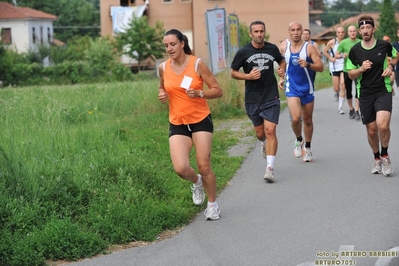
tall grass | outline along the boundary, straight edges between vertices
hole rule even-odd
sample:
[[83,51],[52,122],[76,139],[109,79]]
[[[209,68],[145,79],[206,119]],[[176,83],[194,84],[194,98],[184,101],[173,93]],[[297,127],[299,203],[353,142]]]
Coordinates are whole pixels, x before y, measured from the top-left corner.
[[[158,79],[146,78],[130,83],[112,83],[66,86],[14,88],[0,90],[0,239],[0,265],[42,265],[45,260],[74,260],[104,252],[109,245],[141,240],[152,241],[164,230],[177,228],[187,223],[202,208],[192,205],[189,184],[175,176],[170,162],[168,142],[168,106],[157,101]],[[241,132],[233,133],[228,130],[217,130],[214,135],[212,162],[217,178],[218,192],[222,189],[240,166],[244,156],[230,157],[227,153],[228,148],[238,142]],[[224,98],[209,101],[216,124],[228,118],[244,116],[243,105],[243,82],[231,80],[228,73],[221,73],[217,77],[224,91]],[[192,153],[192,165],[195,166],[195,157]]]
[[[0,136],[0,265],[41,265],[45,259],[62,259],[73,260],[102,252],[111,244],[142,240],[153,241],[164,229],[172,229],[187,223],[201,208],[192,205],[189,184],[179,179],[174,173],[170,162],[168,142],[168,107],[159,103],[157,99],[158,79],[148,79],[131,83],[117,83],[38,88],[6,89],[0,91],[0,117],[2,125]],[[226,150],[237,141],[237,137],[225,131],[216,132],[213,153],[213,166],[217,174],[219,190],[224,187],[242,161],[242,157],[229,157]],[[210,101],[214,118],[218,119],[244,114],[241,108],[242,94],[239,87],[225,88],[225,100]]]

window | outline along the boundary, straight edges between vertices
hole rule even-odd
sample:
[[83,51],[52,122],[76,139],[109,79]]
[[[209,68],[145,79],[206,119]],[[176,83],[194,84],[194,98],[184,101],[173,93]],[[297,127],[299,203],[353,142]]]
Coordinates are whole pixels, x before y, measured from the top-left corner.
[[5,28],[1,29],[1,40],[3,44],[10,44],[12,43],[11,34],[11,28]]
[[173,2],[173,0],[163,0],[161,1],[165,4],[172,4]]
[[40,43],[43,44],[43,26],[40,26]]
[[53,43],[52,42],[51,34],[50,27],[48,27],[47,30],[47,39],[49,44]]
[[35,27],[33,27],[32,30],[32,37],[33,43],[36,43],[37,39],[37,36],[35,31]]
[[191,0],[180,0],[181,3],[190,3],[193,1]]
[[136,4],[136,0],[120,0],[120,6],[135,6]]

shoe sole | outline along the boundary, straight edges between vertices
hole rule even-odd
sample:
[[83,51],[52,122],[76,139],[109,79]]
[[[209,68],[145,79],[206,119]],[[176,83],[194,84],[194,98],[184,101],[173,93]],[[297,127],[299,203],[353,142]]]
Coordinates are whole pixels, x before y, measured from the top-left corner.
[[274,177],[264,177],[264,180],[269,183],[273,183],[274,181]]
[[219,220],[221,215],[221,212],[219,212],[219,216],[217,218],[205,217],[206,219],[206,221],[212,221]]
[[387,177],[393,174],[394,170],[393,172],[394,169],[392,169],[391,173],[386,173],[383,171],[382,170],[382,174]]
[[309,159],[311,160],[303,160],[303,162],[313,162],[313,159]]
[[220,215],[219,217],[215,219],[209,218],[211,217],[206,217],[206,221],[215,221],[220,219]]

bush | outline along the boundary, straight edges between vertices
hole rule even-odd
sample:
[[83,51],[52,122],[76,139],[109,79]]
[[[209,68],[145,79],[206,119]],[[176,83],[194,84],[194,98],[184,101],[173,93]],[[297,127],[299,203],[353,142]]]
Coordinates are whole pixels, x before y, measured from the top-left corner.
[[56,65],[45,70],[46,75],[50,80],[51,84],[75,84],[79,83],[90,82],[93,80],[91,74],[91,69],[89,63],[84,61],[66,61]]
[[12,76],[12,80],[9,84],[22,86],[25,85],[39,85],[43,83],[42,76],[43,70],[43,66],[40,64],[36,63],[28,64],[24,63],[14,64],[10,71],[10,75]]

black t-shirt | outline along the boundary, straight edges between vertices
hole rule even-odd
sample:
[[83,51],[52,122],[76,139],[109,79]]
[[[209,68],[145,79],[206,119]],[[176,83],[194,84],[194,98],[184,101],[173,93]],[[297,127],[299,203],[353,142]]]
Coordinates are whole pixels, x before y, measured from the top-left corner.
[[253,68],[257,68],[261,70],[261,77],[257,80],[245,80],[245,103],[261,103],[270,101],[274,99],[278,99],[279,97],[277,81],[274,72],[274,61],[279,63],[284,59],[277,46],[269,42],[265,42],[265,45],[259,49],[254,48],[251,43],[244,46],[238,50],[231,64],[232,69],[238,71],[242,67],[245,73],[250,73]]
[[372,96],[388,90],[387,89],[386,84],[390,83],[389,77],[381,77],[382,73],[388,65],[388,61],[387,56],[392,58],[392,51],[393,47],[390,43],[382,40],[377,40],[375,46],[370,49],[366,49],[362,47],[361,42],[354,45],[351,49],[348,57],[351,62],[347,62],[347,66],[348,70],[357,68],[361,67],[363,61],[370,60],[372,64],[371,68],[362,73],[357,80],[360,87],[360,92],[358,89],[358,96],[363,97]]

